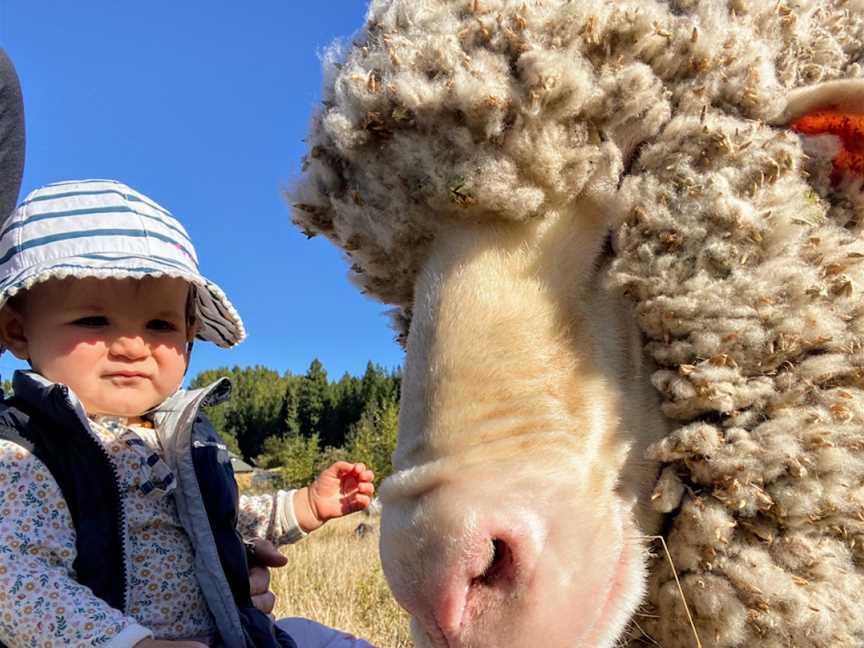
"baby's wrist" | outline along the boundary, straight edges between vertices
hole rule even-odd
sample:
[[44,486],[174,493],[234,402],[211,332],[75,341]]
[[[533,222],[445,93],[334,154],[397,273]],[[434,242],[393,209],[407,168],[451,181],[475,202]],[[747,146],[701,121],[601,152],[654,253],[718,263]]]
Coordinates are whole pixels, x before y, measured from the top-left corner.
[[295,517],[301,530],[306,533],[310,533],[323,525],[324,521],[318,515],[312,501],[313,494],[308,486],[295,490],[293,500]]

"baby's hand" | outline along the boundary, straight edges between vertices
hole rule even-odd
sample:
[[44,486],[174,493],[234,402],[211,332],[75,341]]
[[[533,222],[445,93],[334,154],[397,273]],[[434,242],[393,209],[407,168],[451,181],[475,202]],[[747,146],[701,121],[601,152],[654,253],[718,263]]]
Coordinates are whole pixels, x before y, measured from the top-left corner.
[[294,498],[295,514],[302,529],[307,532],[312,531],[331,519],[368,508],[374,491],[374,473],[361,463],[340,462],[335,463],[321,473],[311,485],[297,491]]

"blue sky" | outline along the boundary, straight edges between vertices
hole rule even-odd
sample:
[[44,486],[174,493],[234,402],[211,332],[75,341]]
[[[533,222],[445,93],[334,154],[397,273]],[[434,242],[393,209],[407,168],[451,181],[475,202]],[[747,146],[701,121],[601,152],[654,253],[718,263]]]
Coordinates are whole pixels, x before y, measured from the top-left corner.
[[[347,267],[338,251],[324,239],[307,240],[291,225],[288,207],[279,192],[297,177],[308,122],[320,94],[320,52],[336,38],[348,38],[362,25],[367,3],[358,0],[229,2],[223,0],[171,2],[0,0],[0,42],[16,65],[24,92],[28,145],[22,195],[48,182],[82,178],[113,178],[129,184],[171,210],[187,227],[197,248],[203,273],[224,289],[243,317],[250,337],[234,350],[223,350],[204,342],[197,343],[189,374],[217,366],[262,364],[281,371],[304,372],[314,357],[320,358],[333,379],[345,372],[362,373],[367,360],[395,368],[403,359],[384,313],[387,307],[361,296],[347,280]],[[21,365],[5,353],[0,361],[4,378]]]

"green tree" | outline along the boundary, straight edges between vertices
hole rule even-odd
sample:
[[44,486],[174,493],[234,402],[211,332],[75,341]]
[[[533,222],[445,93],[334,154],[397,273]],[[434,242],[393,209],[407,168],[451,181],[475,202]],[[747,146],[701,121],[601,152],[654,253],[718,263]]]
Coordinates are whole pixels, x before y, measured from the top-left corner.
[[286,375],[286,386],[280,418],[282,426],[281,430],[283,434],[300,434],[300,422],[299,413],[300,395],[299,391],[301,378],[291,375]]
[[212,369],[199,373],[191,383],[192,388],[202,387],[225,375],[232,381],[233,393],[230,401],[207,407],[206,412],[214,427],[231,450],[250,460],[254,458],[266,467],[286,467],[287,483],[314,477],[322,468],[339,459],[362,461],[375,470],[379,480],[390,473],[390,456],[395,446],[401,376],[398,371],[389,372],[382,367],[369,362],[361,378],[346,373],[336,382],[330,384],[323,364],[315,358],[304,375],[280,374],[261,366]]
[[352,461],[346,449],[342,447],[327,446],[319,452],[315,472],[316,477],[322,471],[333,464],[339,461]]
[[300,432],[303,436],[310,437],[319,433],[321,422],[328,404],[329,390],[329,384],[326,370],[319,360],[315,357],[306,373],[300,380],[298,391],[299,400],[297,411],[297,416]]
[[373,405],[365,410],[357,423],[353,425],[347,439],[346,452],[350,461],[363,462],[376,473],[376,485],[392,473],[392,455],[396,446],[398,427],[398,404],[392,400],[381,404]]
[[208,407],[206,413],[214,427],[229,447],[238,448],[245,459],[249,460],[259,454],[264,440],[283,431],[280,416],[283,406],[286,379],[273,370],[259,366],[241,368],[236,366],[229,370],[223,368],[201,372],[190,384],[194,388],[203,386],[224,375],[230,379],[233,387],[231,399],[221,404]]
[[233,405],[226,413],[225,419],[227,430],[236,437],[244,457],[251,458],[259,454],[263,443],[269,437],[278,435],[282,427],[280,418],[285,390],[285,379],[276,372],[261,366],[255,366],[241,371],[234,376],[234,390]]
[[359,419],[364,405],[360,398],[360,380],[346,372],[338,382],[330,385],[330,392],[326,408],[320,424],[322,443],[327,446],[340,447],[344,445],[347,432],[350,426]]
[[382,404],[388,401],[396,400],[398,397],[398,387],[395,383],[394,379],[389,375],[383,367],[376,365],[369,361],[361,381],[360,388],[360,397],[364,407],[374,403]]
[[258,465],[267,468],[280,468],[280,486],[284,488],[298,488],[308,484],[318,475],[319,453],[318,436],[305,437],[298,434],[289,434],[283,437],[273,436],[266,439],[263,444],[263,452],[257,459]]

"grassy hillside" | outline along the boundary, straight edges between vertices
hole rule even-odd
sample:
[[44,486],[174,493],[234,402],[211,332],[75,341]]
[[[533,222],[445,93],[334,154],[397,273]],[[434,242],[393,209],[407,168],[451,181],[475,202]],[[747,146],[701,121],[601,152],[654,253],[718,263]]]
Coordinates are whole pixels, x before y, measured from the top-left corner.
[[[361,637],[381,648],[410,648],[412,644],[408,630],[408,616],[394,601],[387,587],[381,568],[378,553],[378,517],[370,517],[364,514],[354,514],[330,523],[298,543],[284,547],[283,552],[290,560],[285,568],[271,571],[271,588],[277,596],[276,617],[303,616]],[[368,526],[366,533],[359,534],[354,531],[360,523]]]

